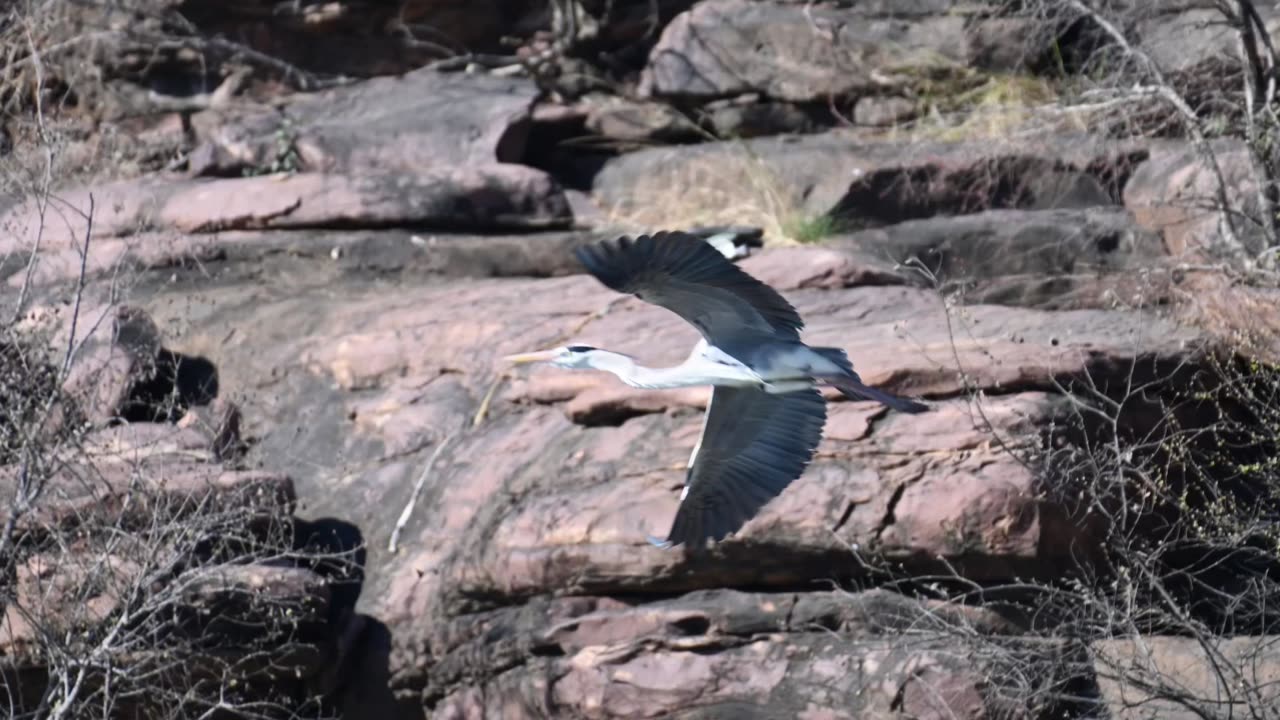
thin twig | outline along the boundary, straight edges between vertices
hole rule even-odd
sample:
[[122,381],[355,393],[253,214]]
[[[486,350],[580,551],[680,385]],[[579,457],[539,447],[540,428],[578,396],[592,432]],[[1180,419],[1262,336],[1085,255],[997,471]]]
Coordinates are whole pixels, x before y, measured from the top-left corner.
[[[1271,102],[1274,89],[1275,49],[1271,42],[1267,28],[1250,0],[1237,0],[1240,10],[1237,22],[1242,57],[1248,68],[1244,74],[1245,118],[1247,143],[1264,175],[1265,182],[1257,183],[1256,194],[1262,223],[1266,229],[1269,242],[1274,246],[1277,239],[1275,208],[1280,202],[1280,191],[1277,187],[1277,171],[1269,149],[1264,149],[1257,122],[1260,108],[1272,113]],[[1261,36],[1267,51],[1265,57],[1259,50],[1258,43]],[[1274,114],[1270,130],[1275,131]]]
[[521,66],[521,60],[518,56],[510,55],[475,54],[465,54],[439,59],[430,62],[423,67],[440,72],[444,72],[465,70],[468,66],[475,65],[490,70],[514,65]]
[[15,324],[21,316],[32,284],[36,267],[43,242],[45,230],[53,161],[52,150],[45,146],[45,178],[39,193],[34,200],[36,211],[36,237],[29,254],[24,273],[24,278],[19,293],[11,320]]
[[395,525],[388,544],[388,551],[396,554],[400,534],[410,518],[422,489],[430,475],[433,466],[446,447],[454,438],[457,433],[452,433],[443,439],[430,456],[415,484],[410,499],[404,508]]
[[65,377],[75,356],[76,342],[76,331],[85,287],[87,268],[87,262],[90,250],[95,204],[94,195],[90,192],[88,196],[89,203],[83,249],[77,280],[77,287],[71,319],[67,350],[64,359],[62,372]]
[[287,79],[292,79],[300,90],[309,91],[346,84],[350,82],[344,76],[325,80],[293,64],[279,58],[258,51],[248,46],[219,37],[209,37],[207,38],[191,38],[190,42],[197,47],[212,47],[239,54],[254,63],[277,70]]
[[126,37],[123,32],[115,31],[93,31],[80,34],[59,42],[44,46],[41,53],[32,53],[15,59],[0,66],[0,72],[7,72],[19,69],[28,64],[34,65],[40,62],[40,55],[51,56],[81,45],[92,43],[110,41],[117,41]]
[[36,237],[26,265],[24,279],[13,314],[13,322],[17,321],[23,311],[34,275],[46,227],[46,218],[52,181],[53,153],[49,139],[43,109],[44,75],[40,51],[31,35],[30,28],[26,26],[25,33],[36,79],[35,96],[35,116],[38,141],[44,151],[45,167],[40,190],[35,199],[37,219]]
[[1227,244],[1238,253],[1246,250],[1238,237],[1229,212],[1231,205],[1227,192],[1228,184],[1224,173],[1201,125],[1200,119],[1185,100],[1166,80],[1159,66],[1147,54],[1136,48],[1118,28],[1094,9],[1080,0],[1070,0],[1069,6],[1089,18],[1110,37],[1126,55],[1139,61],[1153,82],[1151,86],[1145,90],[1153,93],[1171,105],[1183,119],[1186,129],[1192,140],[1192,145],[1207,163],[1216,180],[1215,194],[1221,210],[1221,228]]
[[473,418],[472,425],[473,428],[478,427],[482,424],[487,415],[492,400],[498,388],[505,379],[507,379],[507,375],[504,373],[498,375],[490,385],[485,394],[476,413]]

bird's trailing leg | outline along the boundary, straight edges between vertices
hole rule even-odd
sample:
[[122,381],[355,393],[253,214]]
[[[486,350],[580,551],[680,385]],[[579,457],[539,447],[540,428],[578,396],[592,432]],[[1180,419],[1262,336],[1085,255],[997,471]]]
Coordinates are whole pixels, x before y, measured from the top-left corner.
[[808,380],[796,380],[790,381],[767,382],[762,386],[765,392],[771,394],[781,394],[802,391],[814,387],[815,383]]
[[[646,533],[646,538],[648,542],[656,547],[663,549],[670,549],[674,544],[669,540],[663,540],[653,535]],[[689,492],[689,485],[685,484],[680,495],[679,501],[684,502]],[[697,455],[700,443],[694,449],[689,462],[689,466],[692,467]]]
[[900,412],[913,413],[919,413],[928,410],[928,406],[913,400],[896,396],[864,384],[855,374],[851,377],[841,376],[819,378],[837,389],[848,398],[855,400],[870,400],[875,401]]
[[673,545],[670,540],[663,540],[652,535],[646,533],[646,540],[652,545],[661,549],[670,549]]

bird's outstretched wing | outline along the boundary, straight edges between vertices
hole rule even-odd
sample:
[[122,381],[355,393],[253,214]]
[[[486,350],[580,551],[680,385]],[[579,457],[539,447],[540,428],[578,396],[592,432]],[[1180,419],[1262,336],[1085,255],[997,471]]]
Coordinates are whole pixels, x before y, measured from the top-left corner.
[[685,493],[666,541],[654,543],[663,546],[686,544],[692,549],[702,549],[707,539],[718,541],[736,531],[805,471],[819,444],[826,417],[826,404],[818,389],[772,395],[758,388],[715,387],[701,437],[687,476]]
[[573,252],[587,270],[605,285],[616,291],[633,294],[641,299],[672,311],[696,327],[711,345],[721,345],[732,339],[759,334],[780,339],[798,339],[803,322],[793,306],[776,291],[736,266],[705,241],[683,232],[659,232],[632,238],[626,236],[576,248]]

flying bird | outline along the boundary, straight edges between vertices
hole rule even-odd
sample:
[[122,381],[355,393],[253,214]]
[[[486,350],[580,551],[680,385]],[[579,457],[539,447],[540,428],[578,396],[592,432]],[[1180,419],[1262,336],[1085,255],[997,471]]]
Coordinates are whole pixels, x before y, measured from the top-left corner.
[[803,473],[817,449],[826,419],[826,405],[818,387],[829,384],[851,399],[874,400],[901,412],[916,413],[929,409],[926,405],[864,385],[842,348],[809,346],[801,341],[799,332],[805,324],[793,306],[772,288],[745,272],[707,242],[684,232],[661,232],[632,238],[627,236],[575,248],[575,257],[606,287],[670,310],[694,326],[702,337],[684,362],[672,367],[656,368],[639,365],[630,356],[579,344],[506,357],[513,363],[546,362],[565,369],[595,369],[612,373],[629,386],[650,389],[711,385],[713,390],[701,435],[691,455],[679,506],[666,540],[649,539],[655,546],[704,548],[708,540],[717,542],[734,532]]

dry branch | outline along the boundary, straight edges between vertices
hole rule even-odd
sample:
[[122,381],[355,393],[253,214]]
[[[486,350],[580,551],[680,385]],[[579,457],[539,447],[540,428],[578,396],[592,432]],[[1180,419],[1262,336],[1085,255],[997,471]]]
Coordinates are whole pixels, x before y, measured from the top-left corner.
[[396,522],[388,543],[388,551],[392,553],[397,552],[399,536],[403,529],[411,518],[415,506],[422,489],[427,481],[436,462],[444,450],[454,438],[456,434],[450,434],[440,442],[429,457],[414,486],[409,500],[406,504]]

